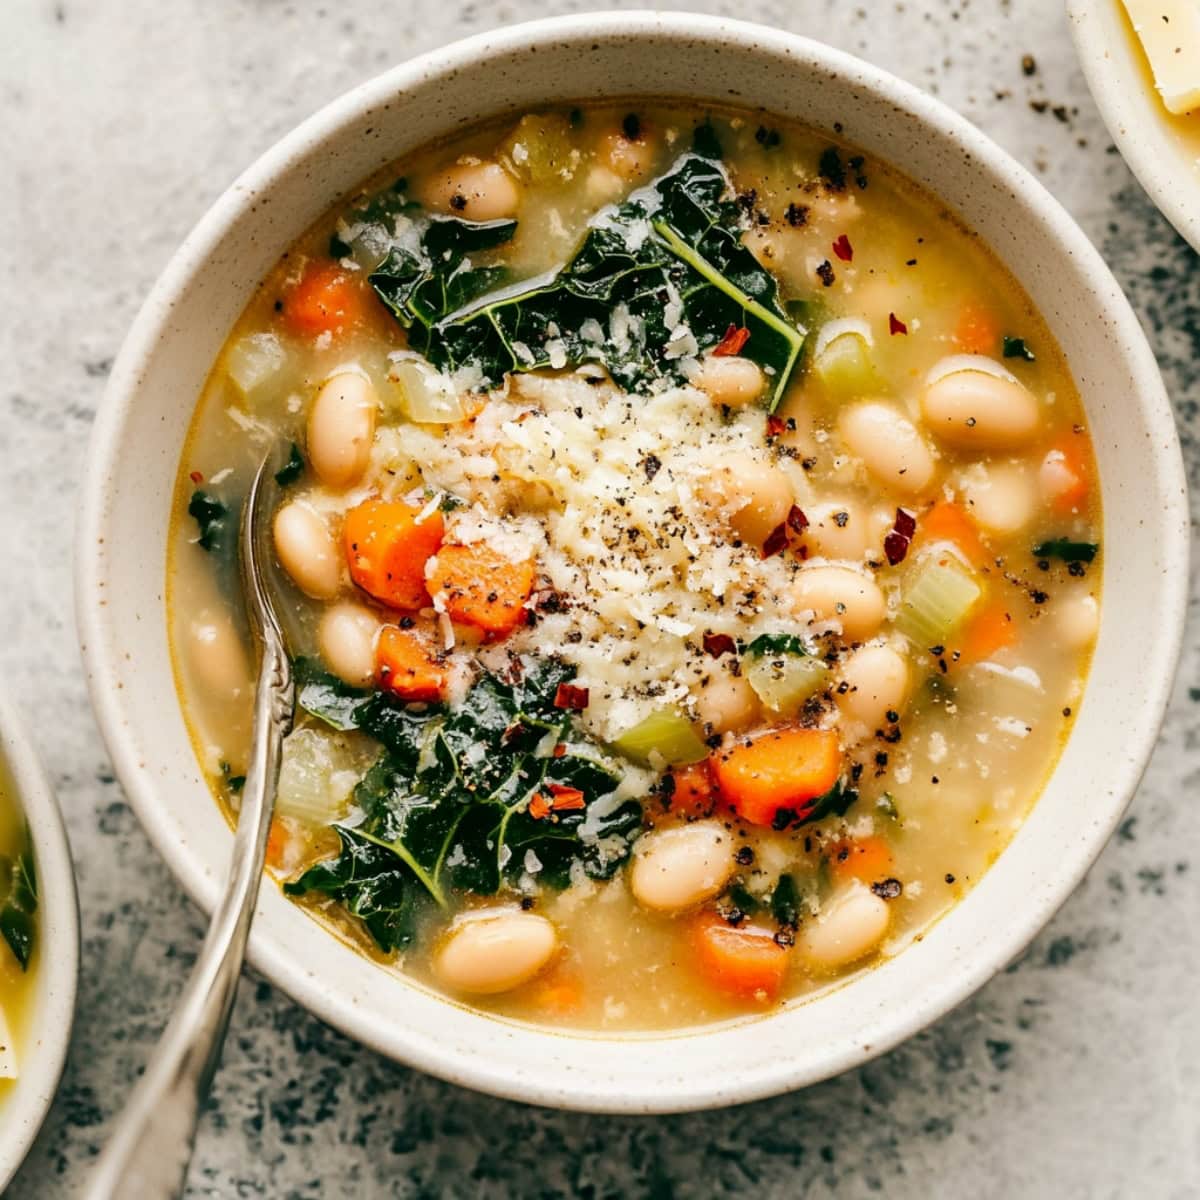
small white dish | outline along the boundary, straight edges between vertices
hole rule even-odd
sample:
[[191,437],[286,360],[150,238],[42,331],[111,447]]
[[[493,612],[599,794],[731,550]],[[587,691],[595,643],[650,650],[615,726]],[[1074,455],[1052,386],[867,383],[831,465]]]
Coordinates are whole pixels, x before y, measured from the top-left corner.
[[1091,865],[1125,810],[1156,740],[1181,642],[1187,588],[1188,505],[1176,430],[1153,355],[1121,290],[1091,244],[1043,186],[963,117],[893,76],[829,47],[772,29],[694,13],[584,14],[511,28],[461,42],[391,70],[333,102],[274,147],[225,193],[180,248],[142,309],[114,368],[95,430],[80,504],[76,565],[77,617],[93,704],[126,793],[160,853],[200,905],[211,910],[228,866],[232,836],[202,777],[174,692],[164,604],[168,521],[176,474],[195,399],[221,345],[259,281],[301,232],[360,181],[411,149],[484,116],[584,98],[666,96],[755,107],[841,134],[941,196],[1015,273],[1062,346],[1087,408],[1102,479],[1106,565],[1102,623],[1093,670],[1072,737],[1032,815],[974,891],[911,947],[844,986],[762,1016],[662,1036],[571,1035],[495,1019],[448,1000],[352,951],[269,885],[261,893],[250,944],[250,963],[319,1017],[390,1056],[460,1084],[535,1103],[595,1111],[664,1112],[742,1102],[811,1083],[866,1061],[939,1018],[1009,962],[1052,916]]
[[1069,25],[1086,79],[1107,128],[1127,164],[1159,209],[1192,246],[1200,252],[1200,111],[1183,116],[1169,114],[1156,92],[1151,69],[1120,0],[1068,0]]
[[30,739],[11,704],[0,695],[0,784],[26,817],[32,842],[38,891],[38,933],[40,948],[29,1027],[17,1046],[20,1073],[15,1085],[0,1104],[0,1193],[24,1160],[51,1106],[64,1066],[73,1022],[79,963],[79,931],[77,893],[67,836],[54,794]]

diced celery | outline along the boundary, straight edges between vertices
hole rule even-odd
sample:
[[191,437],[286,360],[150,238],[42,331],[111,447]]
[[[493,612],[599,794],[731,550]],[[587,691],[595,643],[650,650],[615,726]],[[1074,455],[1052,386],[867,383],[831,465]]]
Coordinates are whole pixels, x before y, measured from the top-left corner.
[[448,378],[416,357],[405,357],[392,362],[388,374],[389,381],[400,389],[404,414],[413,422],[435,424],[455,423],[465,418],[461,395]]
[[793,714],[803,703],[824,686],[829,672],[828,667],[818,658],[804,654],[781,652],[768,653],[758,657],[747,655],[743,662],[743,673],[755,692],[766,707],[780,714]]
[[226,371],[230,380],[248,403],[252,403],[260,392],[269,385],[282,369],[286,360],[286,352],[275,335],[268,333],[257,333],[240,337],[230,348],[226,356]]
[[533,113],[522,117],[503,147],[503,152],[514,172],[525,181],[537,186],[561,185],[563,179],[574,165],[572,159],[573,139],[568,119],[560,114]]
[[900,613],[896,622],[897,629],[921,649],[944,644],[962,625],[982,594],[982,588],[973,574],[955,558],[948,555],[928,557],[917,569],[917,574],[904,593]]
[[691,723],[677,708],[667,707],[654,712],[630,729],[618,736],[612,743],[614,749],[637,762],[650,763],[655,752],[668,764],[697,762],[706,757],[708,750]]
[[847,396],[861,396],[878,390],[881,384],[867,340],[857,332],[845,332],[833,338],[813,358],[812,371],[830,393]]
[[278,813],[314,825],[329,825],[344,814],[351,792],[371,762],[362,739],[307,727],[295,730],[284,739],[276,804]]

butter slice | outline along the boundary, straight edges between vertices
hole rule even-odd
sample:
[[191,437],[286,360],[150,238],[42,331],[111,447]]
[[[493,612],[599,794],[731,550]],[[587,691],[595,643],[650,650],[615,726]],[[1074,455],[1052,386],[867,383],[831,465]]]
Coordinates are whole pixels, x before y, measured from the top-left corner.
[[1200,107],[1200,0],[1122,0],[1152,68],[1157,89],[1165,106],[1171,113],[1182,114]]

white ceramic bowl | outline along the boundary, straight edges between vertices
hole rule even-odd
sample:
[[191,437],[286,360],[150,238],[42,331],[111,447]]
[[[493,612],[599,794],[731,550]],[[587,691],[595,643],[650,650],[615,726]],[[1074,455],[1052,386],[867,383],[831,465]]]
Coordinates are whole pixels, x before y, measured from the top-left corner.
[[0,1105],[0,1194],[23,1161],[51,1105],[64,1065],[73,1021],[79,961],[78,909],[74,876],[66,834],[55,797],[30,740],[11,705],[0,696],[0,784],[25,815],[31,834],[39,896],[40,961],[34,985],[32,1018],[24,1039],[17,1044],[19,1075],[16,1085]]
[[[1200,113],[1186,118],[1172,117],[1163,106],[1154,88],[1149,66],[1120,0],[1067,0],[1071,31],[1088,84],[1109,132],[1129,167],[1163,214],[1195,249],[1200,250]],[[1188,150],[1179,133],[1185,122],[1195,126],[1196,145]]]
[[325,933],[272,886],[263,889],[249,950],[255,966],[315,1014],[388,1055],[469,1087],[540,1103],[593,1110],[672,1111],[746,1100],[815,1082],[887,1049],[946,1012],[1004,966],[1048,920],[1094,860],[1131,797],[1155,741],[1182,635],[1188,545],[1185,487],[1175,429],[1153,357],[1122,294],[1092,246],[1042,186],[973,127],[938,102],[868,65],[824,46],[769,29],[689,14],[625,13],[555,19],[474,38],[394,69],[334,102],[277,145],[234,184],[188,238],[150,295],[116,364],[94,436],[80,510],[77,570],[78,618],[93,701],[122,783],[157,848],[198,903],[211,910],[228,858],[232,838],[201,778],[173,692],[163,602],[167,523],[173,483],[194,399],[217,351],[257,283],[296,236],[359,180],[424,141],[490,114],[586,97],[673,95],[760,107],[828,129],[840,121],[847,137],[942,195],[1008,264],[1050,322],[1085,397],[1100,463],[1105,501],[1106,601],[1094,670],[1073,736],[1044,795],[1009,848],[973,892],[918,944],[845,988],[760,1018],[669,1036],[564,1036],[483,1016],[384,971]]

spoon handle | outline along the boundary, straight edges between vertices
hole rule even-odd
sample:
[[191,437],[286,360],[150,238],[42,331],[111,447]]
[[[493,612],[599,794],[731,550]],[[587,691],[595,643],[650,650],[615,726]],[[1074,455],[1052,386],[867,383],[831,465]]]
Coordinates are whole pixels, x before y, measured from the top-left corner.
[[255,702],[253,746],[243,790],[229,875],[198,959],[173,1016],[115,1126],[85,1194],[87,1200],[168,1200],[182,1195],[200,1111],[219,1059],[237,987],[262,872],[279,772],[282,740],[291,727],[294,689],[290,662],[278,630],[269,624],[262,631],[262,655]]

